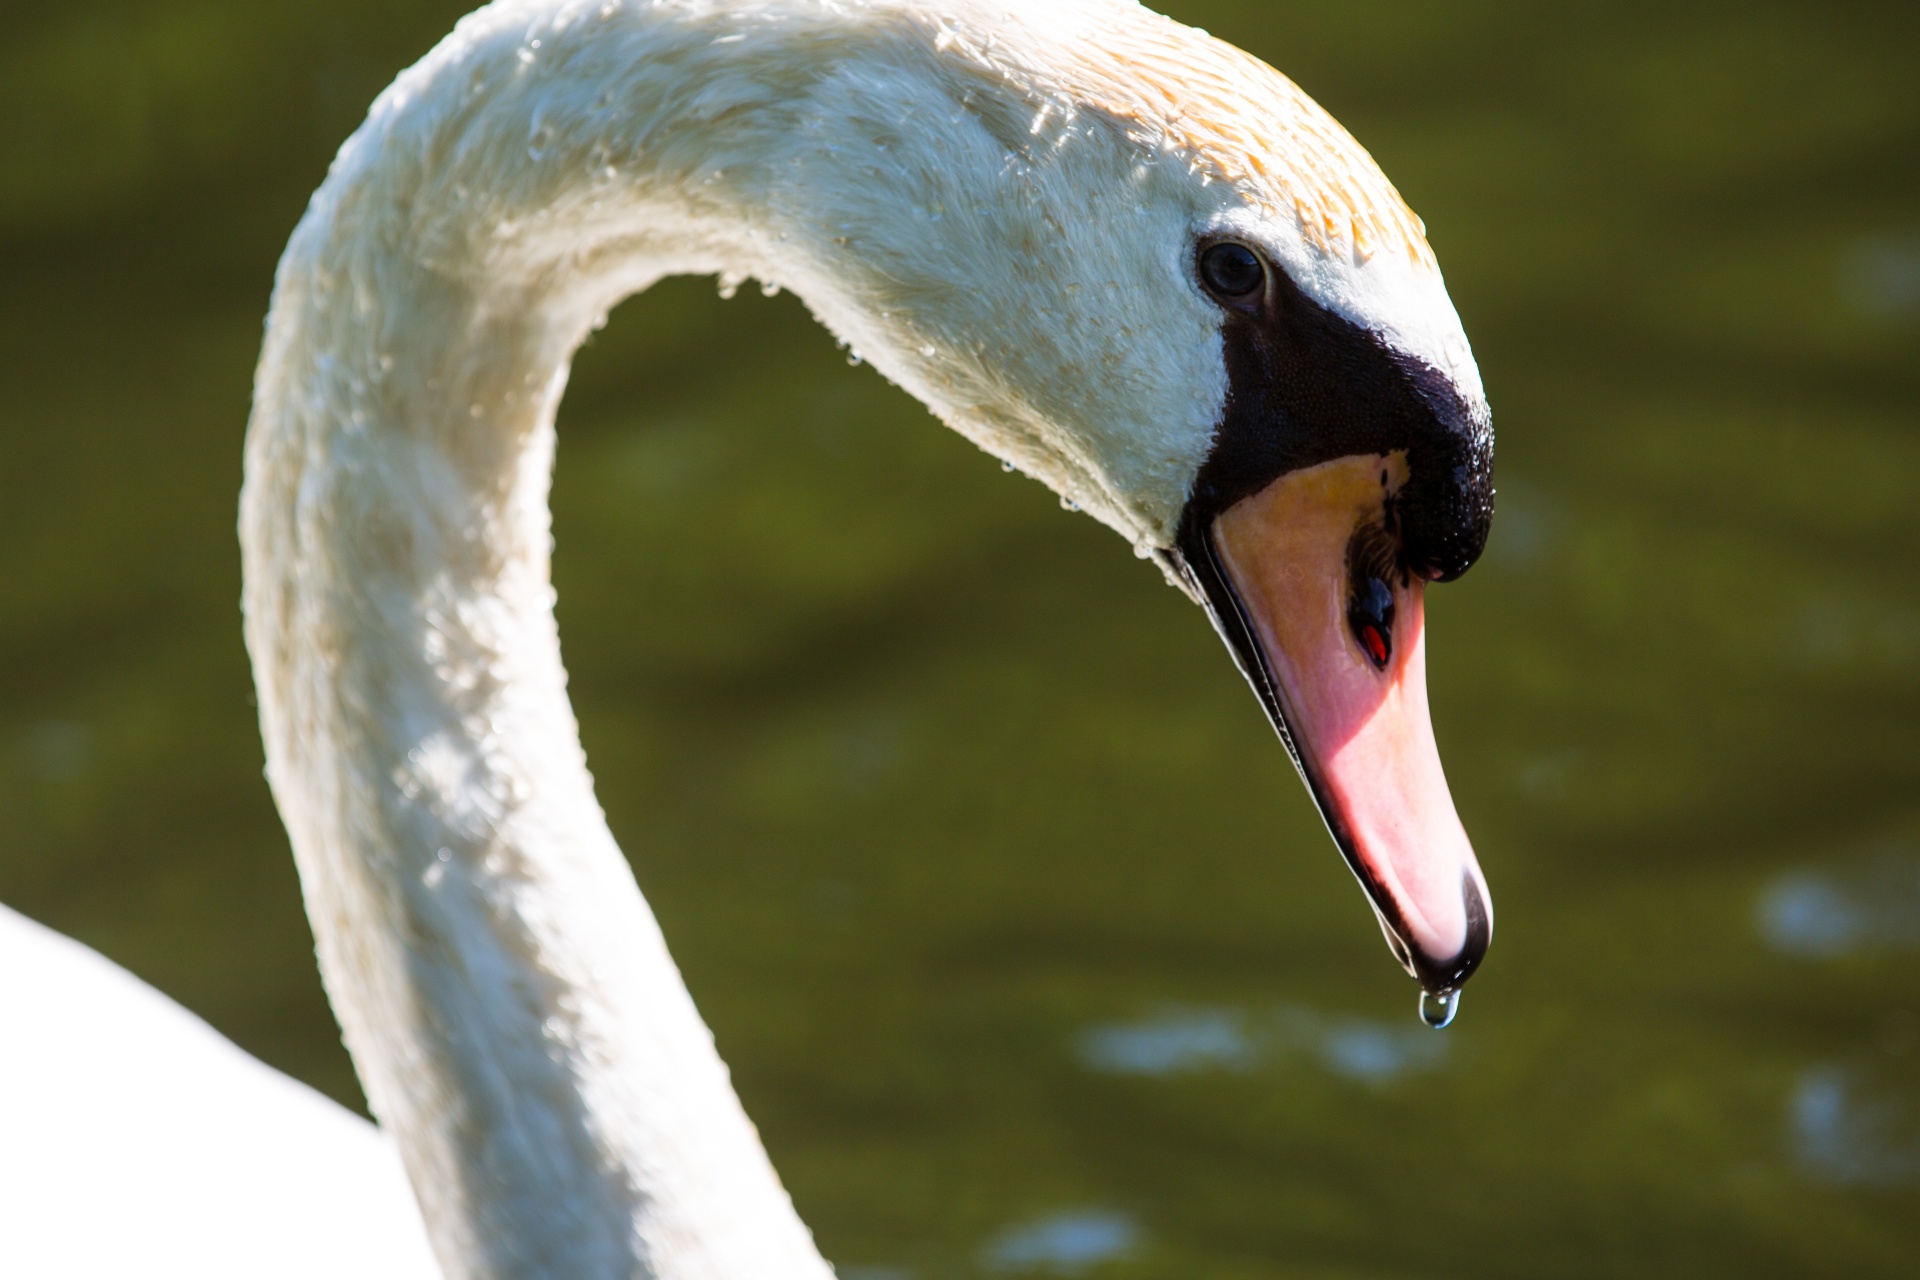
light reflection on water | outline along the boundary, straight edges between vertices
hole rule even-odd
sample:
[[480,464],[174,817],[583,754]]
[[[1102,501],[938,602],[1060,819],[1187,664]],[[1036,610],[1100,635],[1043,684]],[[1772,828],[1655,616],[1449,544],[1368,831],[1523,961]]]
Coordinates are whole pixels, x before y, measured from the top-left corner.
[[1920,316],[1920,238],[1877,236],[1863,240],[1844,255],[1839,274],[1842,288],[1854,305],[1869,315],[1909,317]]
[[[1913,1056],[1920,1045],[1920,1019],[1904,1008],[1894,1008],[1879,1016],[1874,1057],[1818,1065],[1802,1072],[1787,1107],[1792,1157],[1804,1174],[1827,1184],[1887,1190],[1920,1185],[1920,1100]],[[1793,956],[1826,961],[1920,948],[1920,858],[1902,844],[1884,844],[1861,854],[1780,874],[1759,897],[1757,921],[1762,936],[1776,951]]]
[[1196,1010],[1170,1013],[1138,1023],[1106,1025],[1087,1030],[1078,1042],[1081,1060],[1092,1069],[1120,1074],[1160,1076],[1213,1069],[1248,1070],[1257,1065],[1263,1056],[1246,1033],[1244,1015],[1230,1010]]
[[92,736],[86,725],[72,721],[56,720],[34,725],[28,736],[27,743],[33,771],[47,781],[66,781],[79,777],[86,769],[93,753]]
[[1283,1007],[1258,1017],[1227,1009],[1172,1010],[1141,1021],[1098,1026],[1083,1033],[1078,1042],[1080,1060],[1092,1070],[1123,1075],[1171,1076],[1217,1070],[1244,1072],[1284,1065],[1290,1058],[1304,1058],[1334,1075],[1371,1084],[1386,1084],[1410,1072],[1436,1069],[1447,1059],[1450,1042],[1445,1035],[1423,1027],[1405,1027],[1357,1017],[1330,1017],[1305,1008]]
[[1910,1072],[1905,1091],[1887,1078],[1887,1072],[1829,1064],[1806,1071],[1797,1087],[1790,1108],[1794,1153],[1802,1168],[1815,1177],[1844,1185],[1894,1189],[1920,1184],[1920,1107],[1916,1107]]
[[1128,1215],[1108,1210],[1093,1209],[1064,1212],[1006,1231],[984,1249],[981,1257],[988,1269],[998,1272],[1080,1275],[1099,1264],[1125,1256],[1135,1248],[1142,1232]]
[[1786,954],[1829,959],[1875,950],[1903,950],[1920,947],[1920,858],[1901,847],[1827,866],[1793,871],[1779,876],[1762,894],[1757,911],[1760,931],[1770,945]]

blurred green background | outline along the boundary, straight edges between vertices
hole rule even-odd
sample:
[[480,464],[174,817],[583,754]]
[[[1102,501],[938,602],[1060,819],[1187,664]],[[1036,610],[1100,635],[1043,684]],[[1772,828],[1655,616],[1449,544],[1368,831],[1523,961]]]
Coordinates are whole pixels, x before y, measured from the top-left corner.
[[[1920,1270],[1920,6],[1906,3],[1192,3],[1167,7],[1283,68],[1353,129],[1426,219],[1484,370],[1500,435],[1499,518],[1483,565],[1430,598],[1434,715],[1455,792],[1494,889],[1500,935],[1453,1031],[1432,1036],[1272,735],[1204,619],[1112,536],[950,435],[866,368],[851,368],[794,301],[677,280],[622,308],[582,354],[561,418],[555,575],[574,694],[604,803],[804,1217],[851,1280],[1050,1274],[1131,1277],[1908,1277]],[[250,380],[275,259],[331,155],[377,91],[460,15],[460,0],[66,0],[4,6],[0,127],[0,900],[85,940],[186,1003],[246,1048],[353,1107],[362,1101],[319,988],[284,837],[266,790],[239,626],[234,514]]]

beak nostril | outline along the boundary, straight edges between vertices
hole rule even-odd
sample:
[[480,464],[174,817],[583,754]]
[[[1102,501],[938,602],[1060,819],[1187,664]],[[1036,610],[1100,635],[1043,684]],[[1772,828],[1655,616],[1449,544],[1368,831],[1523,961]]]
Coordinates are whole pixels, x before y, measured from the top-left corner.
[[1376,668],[1384,670],[1391,656],[1395,604],[1391,589],[1380,578],[1370,576],[1355,586],[1350,598],[1348,612],[1349,625],[1362,649]]
[[1383,519],[1363,520],[1351,535],[1345,554],[1348,584],[1346,613],[1350,633],[1376,670],[1385,671],[1393,656],[1396,601],[1392,583],[1406,581],[1398,540],[1391,530],[1392,514],[1389,509]]

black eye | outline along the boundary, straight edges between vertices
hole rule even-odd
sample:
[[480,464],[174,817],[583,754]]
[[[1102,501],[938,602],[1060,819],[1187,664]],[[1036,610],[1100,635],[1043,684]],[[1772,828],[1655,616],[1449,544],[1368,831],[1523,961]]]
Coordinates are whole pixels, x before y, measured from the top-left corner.
[[1200,270],[1203,281],[1212,292],[1223,299],[1242,300],[1259,291],[1265,281],[1265,269],[1259,256],[1246,246],[1235,242],[1221,242],[1208,247],[1201,256]]

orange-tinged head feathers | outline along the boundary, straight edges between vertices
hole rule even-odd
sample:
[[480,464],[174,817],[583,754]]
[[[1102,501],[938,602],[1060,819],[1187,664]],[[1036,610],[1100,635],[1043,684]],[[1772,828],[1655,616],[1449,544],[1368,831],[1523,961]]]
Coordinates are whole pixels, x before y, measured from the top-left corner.
[[1322,254],[1347,256],[1361,264],[1382,251],[1404,254],[1415,268],[1435,268],[1424,225],[1358,141],[1287,76],[1231,44],[1131,3],[1097,3],[1021,16],[1034,25],[1070,24],[1079,30],[1060,33],[1069,65],[1021,66],[1019,52],[974,35],[961,24],[943,23],[938,39],[941,49],[1017,75],[1040,98],[1112,116],[1142,143],[1187,156],[1197,171],[1237,188],[1262,214],[1293,216],[1305,241]]

